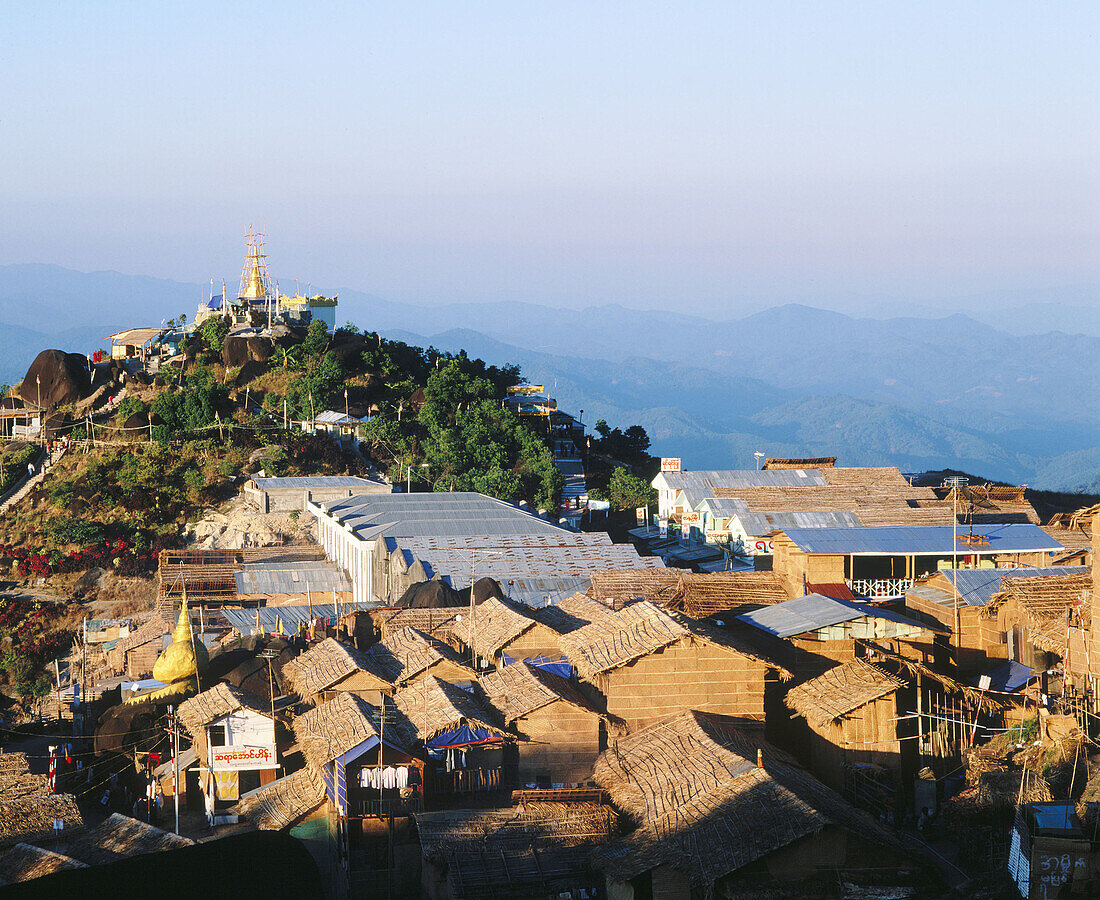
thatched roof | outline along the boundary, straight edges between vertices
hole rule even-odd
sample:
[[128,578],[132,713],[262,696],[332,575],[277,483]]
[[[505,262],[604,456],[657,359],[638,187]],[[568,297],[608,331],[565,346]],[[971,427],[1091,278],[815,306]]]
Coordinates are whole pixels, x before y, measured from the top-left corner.
[[383,639],[404,627],[410,627],[444,642],[450,641],[452,637],[451,630],[455,617],[463,612],[463,608],[425,608],[379,607],[368,611]]
[[428,677],[398,692],[394,699],[397,710],[411,726],[420,740],[426,742],[437,735],[454,729],[465,723],[476,728],[485,728],[501,736],[508,736],[495,710],[476,695],[433,676]]
[[[690,711],[648,727],[616,742],[595,764],[594,779],[610,793],[615,804],[640,824],[627,838],[595,852],[595,864],[615,880],[623,882],[660,865],[668,865],[687,874],[696,890],[706,891],[720,878],[830,824],[843,826],[876,843],[896,848],[896,841],[870,818],[793,763],[790,757],[764,742],[761,728],[744,727],[735,720]],[[763,753],[763,767],[756,766],[757,748]]]
[[112,654],[123,654],[130,650],[161,638],[165,634],[169,634],[176,624],[156,613],[153,617],[144,623],[138,629],[116,643],[110,652]]
[[447,852],[487,849],[495,851],[526,848],[534,844],[550,846],[573,846],[605,841],[614,833],[616,825],[614,809],[598,803],[536,803],[519,807],[495,809],[465,809],[420,813],[415,816],[423,854],[428,857]]
[[627,569],[596,572],[591,575],[592,586],[588,595],[609,605],[637,600],[647,600],[659,605],[681,610],[693,618],[700,618],[752,605],[771,605],[788,599],[781,580],[773,572],[743,572],[696,573],[677,569]]
[[483,677],[480,683],[490,702],[501,714],[505,723],[510,726],[518,719],[550,704],[561,701],[596,715],[601,715],[580,693],[573,684],[561,676],[523,662],[517,662]]
[[370,671],[365,654],[333,638],[326,638],[299,656],[283,665],[282,672],[296,693],[304,699],[312,697],[358,670]]
[[82,827],[85,822],[72,794],[30,796],[0,802],[0,845],[22,841],[32,842],[54,836],[53,825],[55,820],[63,820],[65,830]]
[[979,522],[994,519],[1005,522],[1024,522],[1039,525],[1040,519],[1033,506],[1026,498],[1027,486],[991,485],[993,484],[969,485],[944,491],[944,502],[958,509],[959,516]]
[[98,825],[78,836],[67,844],[67,854],[90,865],[99,865],[135,856],[165,851],[195,845],[193,840],[156,827],[115,812]]
[[225,682],[221,682],[213,687],[185,701],[179,706],[178,713],[181,722],[193,738],[203,733],[205,726],[214,721],[241,709],[245,709],[271,717],[270,708],[264,706],[261,699]]
[[[320,769],[333,759],[354,748],[369,738],[378,736],[380,721],[379,709],[351,692],[341,692],[335,698],[312,709],[295,719],[291,724],[296,738],[310,764]],[[395,729],[390,729],[397,732],[385,736],[387,742],[402,747],[407,737]]]
[[447,662],[467,670],[472,681],[476,676],[474,670],[450,647],[440,641],[413,628],[405,627],[393,632],[366,652],[371,662],[371,671],[392,685],[398,686],[427,671],[440,662]]
[[65,855],[29,844],[21,842],[15,844],[0,854],[0,884],[12,884],[33,879],[66,869],[83,868],[86,864]]
[[1067,627],[1072,620],[1077,627],[1088,627],[1091,623],[1091,610],[1092,578],[1090,574],[1071,573],[1050,575],[1001,578],[999,593],[995,594],[986,608],[986,614],[992,616],[1007,600],[1014,599],[1026,618],[1029,633],[1034,642],[1048,652],[1064,652],[1067,638]]
[[672,595],[684,574],[684,570],[668,569],[637,568],[639,569],[617,569],[593,572],[590,576],[591,586],[587,592],[590,597],[608,604],[618,601],[647,600],[657,603],[665,602]]
[[245,817],[261,830],[279,830],[290,826],[325,802],[325,787],[313,767],[308,765],[303,769],[252,792],[238,803],[235,812]]
[[526,613],[516,604],[504,601],[498,598],[490,598],[475,607],[473,612],[466,610],[451,626],[452,635],[468,647],[472,647],[482,657],[493,658],[507,645],[540,623]]
[[643,656],[656,652],[681,641],[702,641],[726,650],[753,658],[778,669],[788,678],[790,673],[739,638],[701,622],[691,620],[681,614],[664,610],[646,600],[628,605],[560,638],[561,649],[582,676],[589,679],[597,675],[628,665]]
[[785,699],[786,705],[805,718],[811,726],[823,727],[865,705],[888,695],[905,685],[903,681],[882,671],[862,659],[855,659],[829,670],[820,676],[797,686],[790,690]]
[[612,808],[593,803],[548,803],[508,809],[447,811],[420,814],[416,817],[423,855],[446,873],[448,893],[455,900],[481,900],[486,897],[507,898],[551,897],[567,895],[583,888],[594,897],[602,885],[602,878],[592,870],[589,857],[592,847],[608,840],[615,830],[615,815]]
[[567,634],[615,612],[610,606],[597,601],[583,593],[578,592],[558,603],[531,609],[531,615],[544,624],[561,634]]
[[837,459],[836,455],[827,457],[799,458],[765,458],[762,469],[767,470],[821,468],[834,468]]
[[0,802],[20,799],[26,797],[48,794],[48,775],[30,773],[26,754],[21,752],[0,752]]

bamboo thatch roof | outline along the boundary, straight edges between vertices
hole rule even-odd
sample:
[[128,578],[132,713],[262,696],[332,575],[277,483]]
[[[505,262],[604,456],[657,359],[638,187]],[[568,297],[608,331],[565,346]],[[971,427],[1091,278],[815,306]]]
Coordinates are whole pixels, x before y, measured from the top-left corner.
[[156,827],[119,813],[114,813],[107,817],[103,822],[71,840],[67,846],[67,854],[90,865],[99,865],[135,856],[166,851],[193,845],[193,840]]
[[526,848],[536,844],[548,846],[572,846],[603,842],[610,838],[616,830],[616,817],[612,807],[596,803],[535,803],[519,807],[496,809],[465,809],[420,813],[415,816],[423,854],[427,858],[443,853],[487,849],[495,851]]
[[[761,728],[743,728],[737,721],[691,711],[648,727],[616,742],[595,764],[594,779],[610,793],[615,804],[629,814],[640,826],[626,838],[594,852],[595,865],[621,883],[663,864],[687,874],[696,890],[708,891],[716,880],[831,824],[842,826],[873,842],[896,848],[896,841],[876,823],[793,763],[790,757],[764,742]],[[763,757],[763,766],[755,765],[758,748]]]
[[531,609],[531,615],[560,634],[567,634],[615,612],[611,607],[595,600],[583,593],[578,592],[556,604]]
[[787,678],[790,673],[739,638],[701,622],[693,621],[680,614],[664,610],[645,600],[626,606],[560,638],[561,649],[583,677],[590,679],[597,675],[628,665],[643,656],[657,652],[675,643],[701,641],[731,652],[751,657],[777,669]]
[[178,715],[185,728],[194,736],[210,723],[240,709],[247,709],[270,717],[270,709],[265,707],[259,698],[225,682],[221,682],[213,687],[185,701],[179,706]]
[[410,627],[444,642],[450,641],[452,637],[451,628],[457,615],[461,614],[463,609],[453,607],[431,608],[379,607],[368,611],[383,639],[404,627]]
[[64,870],[69,869],[86,867],[86,864],[62,854],[26,843],[21,842],[15,844],[0,854],[0,884],[12,884],[30,880]]
[[1090,574],[1066,574],[1002,578],[999,592],[995,594],[986,608],[986,615],[993,615],[1008,600],[1015,600],[1026,619],[1030,635],[1036,644],[1050,652],[1064,652],[1067,638],[1067,628],[1071,620],[1079,627],[1088,627],[1091,623],[1091,610],[1092,578]]
[[21,752],[0,752],[0,802],[18,799],[31,796],[39,796],[48,793],[48,776],[44,774],[31,774],[26,754]]
[[[379,709],[351,692],[341,692],[333,699],[310,710],[293,721],[292,728],[307,760],[320,771],[327,763],[370,738],[379,736],[380,714]],[[408,735],[395,728],[386,729],[391,732],[385,735],[387,742],[400,746],[407,744]]]
[[447,662],[467,670],[472,681],[476,674],[452,648],[414,628],[404,627],[393,632],[380,642],[372,646],[367,653],[372,662],[371,670],[392,685],[402,685],[441,662]]
[[485,728],[501,736],[510,737],[503,729],[495,710],[472,693],[433,676],[429,676],[399,691],[394,699],[397,710],[411,726],[420,740],[426,742],[437,735],[454,729],[464,724],[477,728]]
[[684,572],[674,593],[667,601],[668,608],[681,610],[691,618],[702,618],[735,610],[748,611],[742,608],[770,605],[785,602],[788,598],[782,582],[773,572],[715,573],[698,573]]
[[239,802],[236,808],[237,813],[244,816],[261,830],[279,830],[290,826],[325,802],[325,788],[313,767],[308,765],[295,773],[280,779],[253,792]]
[[594,572],[590,574],[591,586],[587,592],[590,597],[608,604],[618,601],[647,600],[657,603],[666,602],[675,590],[684,574],[684,570],[668,569],[636,568],[638,569],[617,569]]
[[812,727],[823,727],[865,705],[888,695],[905,685],[903,681],[880,670],[864,660],[856,659],[829,670],[823,674],[791,689],[785,699],[786,705],[805,718]]
[[34,842],[54,835],[53,824],[55,820],[61,820],[66,830],[83,827],[84,822],[74,796],[70,794],[27,796],[17,799],[0,802],[0,845],[21,841]]
[[827,457],[801,458],[766,458],[761,468],[765,470],[821,468],[834,468],[837,459],[836,455]]
[[157,613],[147,621],[141,625],[138,629],[116,643],[110,652],[114,654],[121,654],[155,640],[160,639],[163,635],[171,632],[175,625]]
[[313,697],[357,670],[369,671],[370,667],[365,655],[356,649],[333,638],[327,638],[282,666],[282,673],[299,696],[303,698]]
[[483,677],[480,683],[490,702],[501,714],[505,723],[510,726],[518,719],[550,704],[561,701],[598,716],[600,712],[593,707],[567,679],[524,662],[517,662]]
[[601,887],[602,877],[593,871],[589,858],[593,846],[605,842],[614,833],[615,817],[612,808],[593,803],[575,804],[552,803],[496,810],[462,810],[420,814],[416,818],[424,856],[446,872],[447,894],[455,900],[479,900],[490,897],[506,900],[574,895],[580,889],[594,897]]
[[948,489],[944,494],[944,502],[953,509],[957,508],[960,516],[989,520],[992,517],[1005,521],[1021,521],[1033,524],[1039,524],[1041,520],[1031,503],[1026,498],[1027,486],[992,485],[987,483]]
[[474,611],[466,611],[451,626],[452,635],[468,647],[472,647],[482,657],[493,658],[508,644],[539,624],[533,617],[525,613],[515,604],[492,597],[475,606]]

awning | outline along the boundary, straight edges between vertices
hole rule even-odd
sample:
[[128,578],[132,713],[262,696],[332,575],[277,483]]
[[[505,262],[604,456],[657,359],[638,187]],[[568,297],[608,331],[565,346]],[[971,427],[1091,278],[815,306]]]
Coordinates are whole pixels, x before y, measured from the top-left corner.
[[468,725],[463,725],[458,728],[438,735],[425,743],[429,749],[438,750],[498,742],[503,742],[503,736],[486,728],[472,728]]

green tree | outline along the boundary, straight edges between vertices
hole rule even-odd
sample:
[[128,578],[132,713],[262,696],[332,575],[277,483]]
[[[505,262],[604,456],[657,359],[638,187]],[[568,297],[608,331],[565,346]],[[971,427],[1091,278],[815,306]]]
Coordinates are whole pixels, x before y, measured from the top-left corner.
[[631,474],[623,467],[617,467],[613,472],[609,481],[607,495],[613,509],[622,510],[635,508],[647,505],[657,505],[657,492],[647,481]]
[[207,318],[199,328],[199,333],[209,350],[218,354],[222,352],[224,341],[229,329],[227,321],[221,316]]

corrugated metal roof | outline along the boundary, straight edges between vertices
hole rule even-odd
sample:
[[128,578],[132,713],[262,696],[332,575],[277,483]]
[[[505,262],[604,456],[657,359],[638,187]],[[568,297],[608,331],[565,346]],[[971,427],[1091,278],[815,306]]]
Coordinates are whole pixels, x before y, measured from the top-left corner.
[[736,516],[747,534],[753,536],[760,536],[776,529],[785,530],[792,529],[860,526],[860,520],[855,513],[847,511],[809,511],[805,512],[772,512],[740,514]]
[[292,568],[283,568],[252,566],[235,573],[238,594],[267,594],[271,593],[288,594],[303,593],[307,591],[352,591],[352,585],[346,573],[331,563],[316,566],[296,565]]
[[699,506],[698,510],[709,512],[715,516],[726,517],[738,516],[749,512],[749,507],[746,501],[735,498],[719,498],[707,497]]
[[379,482],[356,476],[340,476],[313,476],[252,478],[260,490],[297,489],[350,488],[364,486],[377,486]]
[[556,604],[578,592],[584,593],[591,586],[590,578],[586,575],[574,576],[538,576],[512,577],[500,583],[510,599],[534,607]]
[[786,469],[782,470],[706,470],[683,472],[661,472],[654,480],[654,487],[662,479],[667,489],[701,492],[703,497],[709,497],[715,488],[770,487],[797,487],[824,486],[828,483],[818,469]]
[[[485,556],[476,556],[474,572],[477,577],[490,576],[500,581],[529,576],[582,575],[589,572],[620,568],[658,567],[663,565],[659,559],[652,557],[640,557],[632,544],[601,546],[510,547],[494,550],[491,541],[487,540],[483,549]],[[469,550],[457,549],[423,549],[414,553],[405,549],[399,542],[400,551],[407,554],[406,559],[419,559],[430,576],[437,576],[451,581],[456,587],[468,584],[471,570],[471,554]]]
[[1063,567],[1027,567],[945,570],[941,574],[954,584],[962,600],[969,606],[985,606],[1000,589],[1001,579],[1005,577],[1030,577],[1054,575],[1083,574],[1091,571],[1086,567]]
[[[804,552],[861,555],[916,555],[949,556],[956,547],[960,555],[987,555],[1001,553],[1059,551],[1063,546],[1037,526],[1029,524],[990,524],[977,527],[976,532],[988,538],[988,543],[980,545],[956,544],[951,526],[876,526],[805,528],[784,529],[784,533]],[[967,532],[960,528],[959,535],[964,536]]]
[[928,626],[888,610],[868,604],[831,598],[817,593],[804,596],[736,616],[740,620],[772,635],[785,638],[826,627],[867,617],[877,618],[930,630]]
[[[221,610],[233,628],[243,635],[251,634],[256,629],[258,620],[265,632],[271,633],[275,630],[277,618],[281,619],[284,631],[291,633],[297,631],[299,621],[308,625],[311,619],[311,609],[313,618],[334,618],[337,614],[336,604],[315,604],[304,604],[246,609],[228,608]],[[381,604],[371,603],[340,604],[340,613],[346,613],[354,609],[366,609]]]
[[393,494],[376,494],[362,495],[322,504],[325,509],[351,528],[360,539],[371,540],[380,535],[403,537],[557,533],[565,530],[509,503],[472,492]]
[[314,422],[328,424],[341,424],[356,425],[361,424],[361,420],[341,412],[330,410],[326,410],[315,417]]

